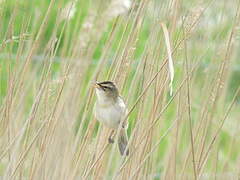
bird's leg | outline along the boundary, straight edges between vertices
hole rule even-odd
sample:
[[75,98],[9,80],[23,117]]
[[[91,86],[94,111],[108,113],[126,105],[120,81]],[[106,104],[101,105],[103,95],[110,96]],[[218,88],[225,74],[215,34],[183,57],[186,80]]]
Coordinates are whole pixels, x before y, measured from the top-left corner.
[[109,136],[108,141],[110,144],[114,143],[114,137],[115,133],[114,132],[116,131],[112,130]]

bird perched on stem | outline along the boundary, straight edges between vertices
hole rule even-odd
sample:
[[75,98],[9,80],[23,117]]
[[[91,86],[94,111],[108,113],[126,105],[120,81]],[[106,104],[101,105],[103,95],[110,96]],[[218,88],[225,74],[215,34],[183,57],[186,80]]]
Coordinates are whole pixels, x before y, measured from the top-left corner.
[[117,137],[118,139],[118,145],[121,155],[128,155],[130,150],[126,149],[128,143],[128,139],[126,131],[127,127],[127,123],[126,121],[122,122],[126,116],[127,112],[127,109],[125,104],[123,100],[119,95],[118,89],[117,88],[113,82],[109,81],[105,81],[103,82],[99,82],[95,83],[95,84],[97,99],[95,106],[95,118],[105,126],[111,129],[112,129],[111,134],[109,138],[109,143],[113,143],[114,142],[113,138],[114,134],[118,131],[118,128],[120,128],[119,137]]

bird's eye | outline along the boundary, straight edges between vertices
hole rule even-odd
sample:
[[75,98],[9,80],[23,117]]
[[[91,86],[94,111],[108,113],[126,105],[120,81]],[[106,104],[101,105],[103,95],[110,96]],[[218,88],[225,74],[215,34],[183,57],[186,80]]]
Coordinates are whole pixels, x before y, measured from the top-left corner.
[[109,90],[111,90],[111,87],[106,86],[102,86],[102,88],[104,91]]
[[105,92],[107,88],[104,86],[102,86],[102,88]]

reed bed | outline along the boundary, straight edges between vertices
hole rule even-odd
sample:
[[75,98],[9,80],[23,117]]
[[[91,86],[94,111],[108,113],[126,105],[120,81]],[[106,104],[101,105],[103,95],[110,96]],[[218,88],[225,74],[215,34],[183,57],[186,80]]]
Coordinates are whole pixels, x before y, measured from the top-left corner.
[[[204,0],[198,1],[118,0],[49,0],[41,1],[9,0],[0,0],[0,151],[0,179],[66,179],[70,180],[81,179],[180,179],[184,180],[199,179],[236,179],[240,178],[239,99],[240,90],[239,39],[240,15],[239,0],[223,1]],[[97,122],[93,114],[93,109],[96,98],[92,84],[96,81],[112,80],[116,83],[128,107],[128,114],[125,118],[129,121],[128,133],[130,154],[125,157],[119,154],[116,143],[108,144],[109,130]]]

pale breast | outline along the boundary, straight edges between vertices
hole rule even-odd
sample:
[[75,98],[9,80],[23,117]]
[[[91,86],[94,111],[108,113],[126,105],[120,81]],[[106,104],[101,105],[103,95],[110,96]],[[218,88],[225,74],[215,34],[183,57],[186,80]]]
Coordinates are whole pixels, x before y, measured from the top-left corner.
[[96,103],[95,108],[95,116],[98,121],[102,123],[106,126],[110,128],[117,129],[120,122],[122,118],[124,118],[126,114],[126,108],[125,104],[121,98],[118,98],[118,99],[115,104],[108,105],[104,105]]

